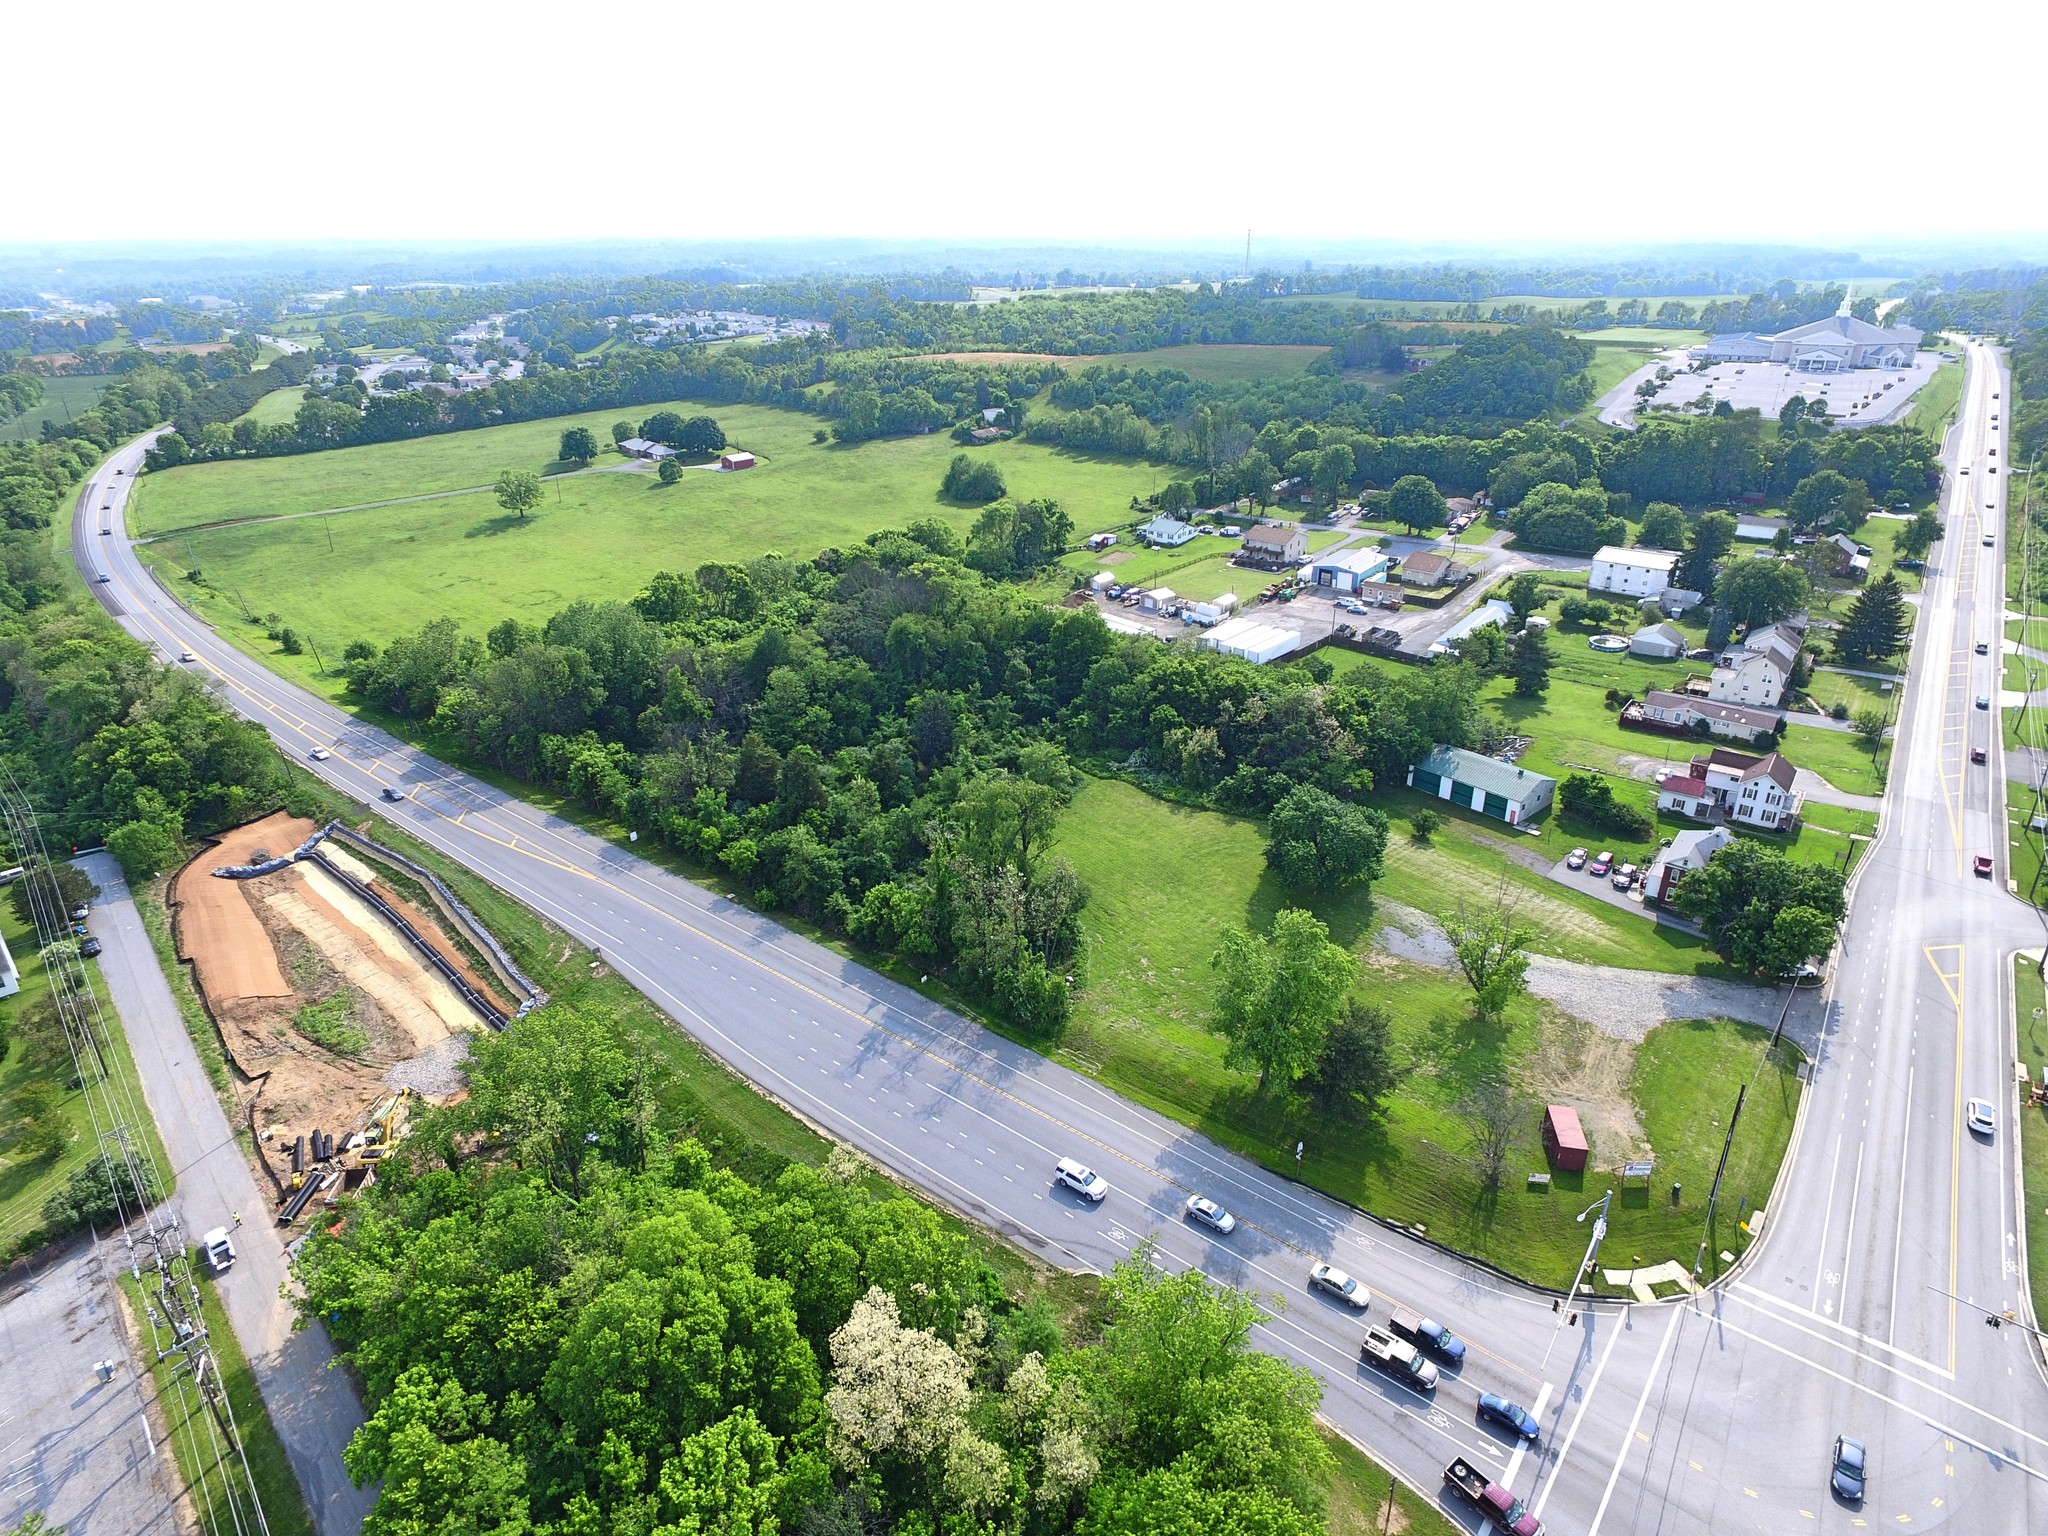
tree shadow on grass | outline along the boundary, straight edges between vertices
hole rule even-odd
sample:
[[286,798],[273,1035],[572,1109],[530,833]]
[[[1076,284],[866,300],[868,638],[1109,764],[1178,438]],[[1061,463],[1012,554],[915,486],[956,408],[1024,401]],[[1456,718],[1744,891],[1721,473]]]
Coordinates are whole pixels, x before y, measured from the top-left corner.
[[1320,896],[1291,889],[1271,867],[1265,867],[1245,905],[1245,925],[1253,932],[1263,934],[1270,931],[1277,912],[1290,908],[1307,909],[1328,927],[1332,941],[1348,950],[1354,950],[1372,933],[1376,908],[1369,888],[1362,884],[1341,893]]
[[528,525],[533,519],[520,517],[516,514],[507,513],[496,517],[488,518],[466,530],[463,537],[470,538],[487,537],[513,531]]
[[1472,1014],[1445,1009],[1433,1016],[1416,1037],[1414,1056],[1417,1066],[1427,1068],[1444,1086],[1452,1100],[1483,1081],[1510,1076],[1507,1045],[1514,1027],[1506,1022],[1488,1023]]

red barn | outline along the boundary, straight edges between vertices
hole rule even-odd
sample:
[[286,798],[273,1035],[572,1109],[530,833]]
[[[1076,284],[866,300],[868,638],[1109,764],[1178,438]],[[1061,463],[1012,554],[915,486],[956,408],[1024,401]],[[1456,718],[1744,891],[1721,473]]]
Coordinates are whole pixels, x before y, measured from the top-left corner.
[[1584,1171],[1590,1150],[1575,1110],[1568,1106],[1553,1104],[1547,1106],[1542,1127],[1542,1138],[1551,1166],[1562,1171]]
[[756,466],[757,462],[755,455],[744,451],[734,451],[722,455],[720,462],[721,470],[726,471],[750,469]]

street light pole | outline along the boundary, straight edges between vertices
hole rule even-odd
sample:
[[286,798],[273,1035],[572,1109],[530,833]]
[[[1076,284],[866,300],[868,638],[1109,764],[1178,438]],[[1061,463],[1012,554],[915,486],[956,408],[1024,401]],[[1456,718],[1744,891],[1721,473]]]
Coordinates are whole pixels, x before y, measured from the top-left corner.
[[1560,1320],[1545,1351],[1542,1363],[1546,1364],[1558,1334],[1572,1315],[1571,1305],[1580,1281],[1596,1259],[1598,1248],[1606,1234],[1608,1213],[1613,1192],[1611,1188],[1600,1200],[1580,1213],[1576,1220],[1582,1223],[1595,1211],[1599,1213],[1594,1222],[1588,1246],[1559,1311]]

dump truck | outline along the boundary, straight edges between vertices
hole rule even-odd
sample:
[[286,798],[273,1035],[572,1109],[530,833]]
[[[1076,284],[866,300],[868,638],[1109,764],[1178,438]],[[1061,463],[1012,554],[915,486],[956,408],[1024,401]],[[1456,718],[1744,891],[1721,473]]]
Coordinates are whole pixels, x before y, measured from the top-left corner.
[[1444,1478],[1475,1504],[1493,1527],[1507,1536],[1543,1536],[1544,1525],[1527,1511],[1523,1503],[1506,1487],[1494,1481],[1462,1457],[1453,1460],[1445,1470]]
[[1427,1392],[1435,1388],[1438,1377],[1437,1367],[1409,1343],[1380,1328],[1367,1328],[1360,1350],[1360,1360],[1387,1371],[1418,1391]]

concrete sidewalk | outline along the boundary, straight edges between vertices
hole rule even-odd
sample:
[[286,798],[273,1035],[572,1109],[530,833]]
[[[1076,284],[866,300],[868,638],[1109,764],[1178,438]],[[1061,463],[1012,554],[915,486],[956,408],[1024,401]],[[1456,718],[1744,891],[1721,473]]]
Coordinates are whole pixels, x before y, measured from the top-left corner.
[[270,1192],[257,1182],[198,1057],[118,866],[110,856],[98,853],[75,861],[103,891],[88,922],[104,947],[98,962],[108,995],[119,1014],[177,1187],[169,1207],[179,1215],[187,1241],[241,1213],[243,1225],[236,1235],[238,1261],[219,1286],[220,1297],[281,1439],[321,1536],[354,1536],[374,1504],[375,1492],[354,1488],[342,1463],[342,1451],[365,1416],[350,1379],[337,1367],[323,1328],[293,1329],[294,1309],[283,1293],[289,1277]]

